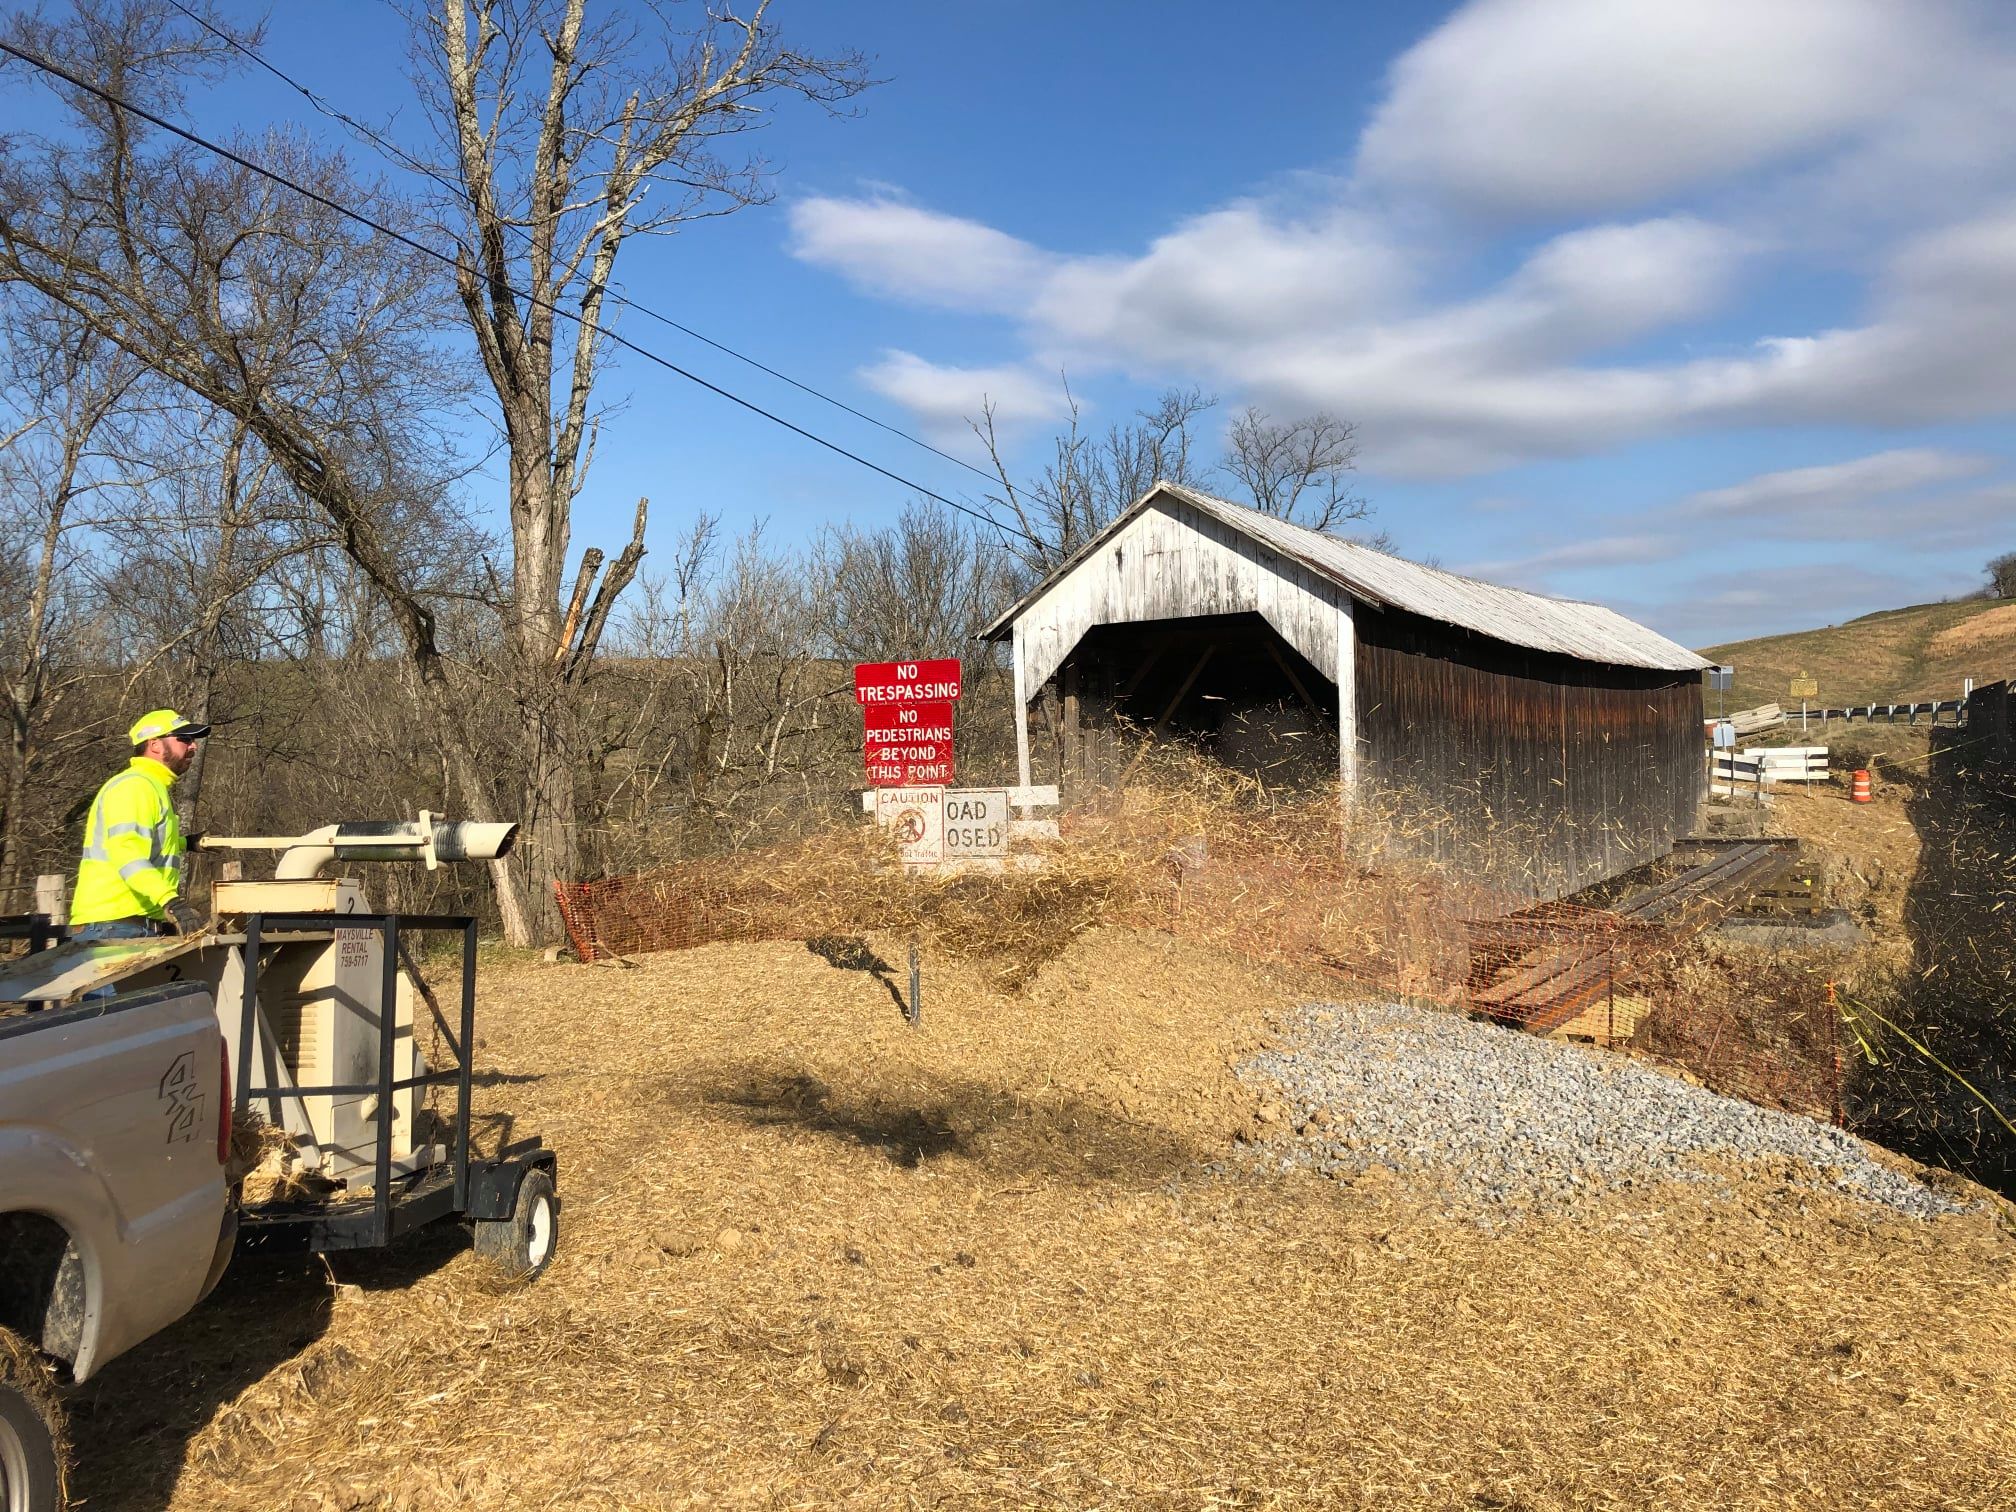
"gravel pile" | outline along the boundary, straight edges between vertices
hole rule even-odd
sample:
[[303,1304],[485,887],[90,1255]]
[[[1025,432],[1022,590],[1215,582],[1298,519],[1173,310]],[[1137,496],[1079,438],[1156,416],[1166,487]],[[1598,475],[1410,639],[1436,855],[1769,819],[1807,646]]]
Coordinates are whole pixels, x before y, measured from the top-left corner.
[[1676,1180],[1717,1181],[1702,1160],[1799,1162],[1811,1168],[1811,1183],[1920,1219],[1958,1212],[1963,1206],[1872,1160],[1858,1140],[1829,1125],[1721,1096],[1605,1052],[1552,1042],[1453,1015],[1376,1003],[1305,1005],[1291,1027],[1290,1048],[1264,1052],[1241,1067],[1248,1083],[1277,1090],[1286,1107],[1272,1113],[1285,1127],[1265,1158],[1346,1178],[1380,1166],[1439,1177],[1456,1197],[1490,1207],[1539,1209],[1563,1206],[1583,1195]]

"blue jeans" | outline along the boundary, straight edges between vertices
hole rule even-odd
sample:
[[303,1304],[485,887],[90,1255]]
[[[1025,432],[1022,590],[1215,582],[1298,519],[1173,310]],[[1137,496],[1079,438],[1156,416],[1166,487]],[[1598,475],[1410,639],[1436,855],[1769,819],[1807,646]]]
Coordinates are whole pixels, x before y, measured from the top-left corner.
[[130,917],[122,919],[98,922],[77,927],[71,931],[68,937],[71,941],[92,942],[153,937],[154,931],[147,919]]
[[[71,931],[68,937],[71,942],[93,942],[151,938],[155,932],[147,919],[130,917],[79,926]],[[91,990],[83,994],[79,1001],[92,1001],[112,997],[118,990],[116,986],[109,984]]]

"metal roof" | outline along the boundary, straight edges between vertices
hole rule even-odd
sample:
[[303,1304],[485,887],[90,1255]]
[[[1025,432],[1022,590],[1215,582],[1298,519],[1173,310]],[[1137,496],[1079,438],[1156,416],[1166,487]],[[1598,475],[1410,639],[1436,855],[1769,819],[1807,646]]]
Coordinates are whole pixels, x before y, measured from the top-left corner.
[[1130,521],[1165,495],[1211,517],[1312,570],[1373,607],[1391,607],[1454,625],[1502,642],[1592,662],[1666,670],[1702,670],[1713,664],[1686,648],[1602,605],[1552,597],[1484,582],[1412,562],[1268,515],[1183,485],[1161,481],[989,626],[981,638],[996,639],[1032,604]]

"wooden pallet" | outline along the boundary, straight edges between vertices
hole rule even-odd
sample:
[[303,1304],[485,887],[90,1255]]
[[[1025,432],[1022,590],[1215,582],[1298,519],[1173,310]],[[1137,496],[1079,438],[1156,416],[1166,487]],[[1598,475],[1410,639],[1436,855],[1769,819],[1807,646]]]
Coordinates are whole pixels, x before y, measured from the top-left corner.
[[1488,925],[1486,932],[1502,935],[1527,927],[1546,937],[1527,951],[1510,951],[1490,968],[1488,980],[1472,984],[1470,996],[1474,1009],[1543,1034],[1586,1016],[1596,1004],[1616,993],[1616,954],[1620,943],[1631,949],[1696,931],[1729,911],[1738,900],[1774,885],[1796,860],[1797,842],[1776,840],[1702,841],[1703,859],[1674,876],[1632,894],[1607,911],[1603,924],[1584,926],[1537,908]]

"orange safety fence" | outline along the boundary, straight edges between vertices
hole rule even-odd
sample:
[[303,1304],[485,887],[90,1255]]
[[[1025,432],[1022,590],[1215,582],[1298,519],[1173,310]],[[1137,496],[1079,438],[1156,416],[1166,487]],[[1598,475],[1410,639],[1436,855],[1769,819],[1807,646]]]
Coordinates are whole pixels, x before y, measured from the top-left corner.
[[799,912],[788,890],[764,874],[757,859],[720,858],[683,863],[638,874],[581,883],[554,883],[556,902],[576,957],[584,963],[722,942],[790,938],[798,931]]

